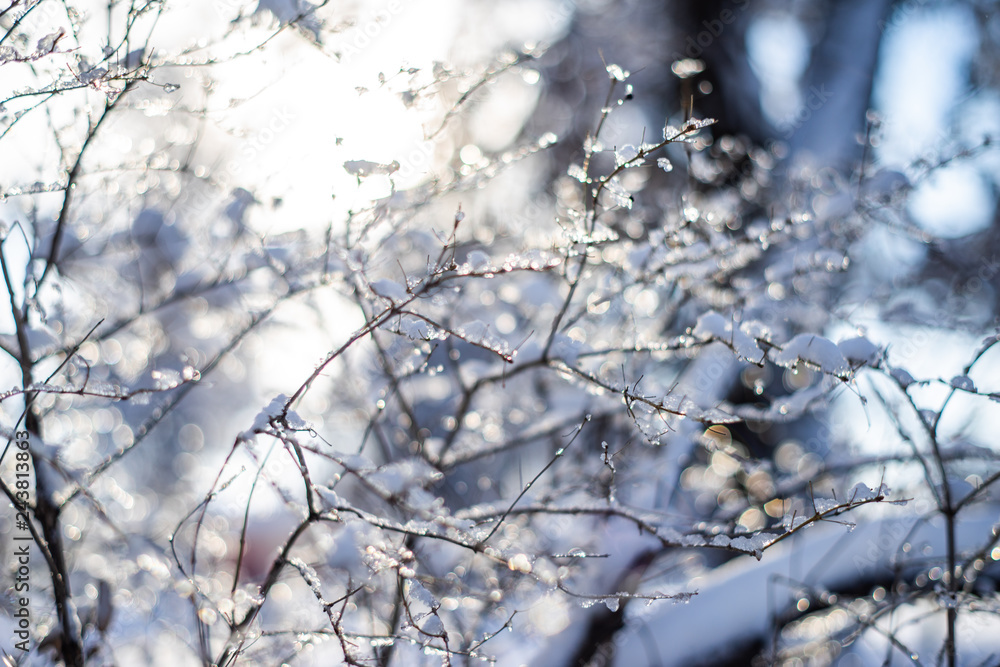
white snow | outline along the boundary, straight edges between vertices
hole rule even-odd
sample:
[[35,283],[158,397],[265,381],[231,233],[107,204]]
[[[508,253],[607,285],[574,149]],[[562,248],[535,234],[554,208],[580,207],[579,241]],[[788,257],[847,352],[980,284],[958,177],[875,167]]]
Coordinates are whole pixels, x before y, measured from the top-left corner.
[[265,407],[256,415],[252,426],[248,429],[242,432],[238,436],[240,440],[248,441],[253,439],[256,433],[264,431],[270,426],[271,420],[279,416],[283,410],[289,398],[284,394],[279,394]]
[[467,255],[467,262],[474,271],[484,271],[490,267],[490,256],[485,252],[481,250],[474,250]]
[[282,24],[293,23],[310,34],[314,40],[319,41],[322,24],[315,14],[317,6],[303,0],[259,0],[255,13],[255,17],[266,11],[276,18]]
[[387,298],[393,301],[401,301],[406,299],[408,295],[406,287],[399,283],[390,279],[379,279],[371,283],[371,287],[373,291],[380,296]]
[[762,363],[765,354],[758,345],[755,339],[743,331],[741,327],[733,327],[731,322],[715,311],[710,311],[700,316],[692,333],[699,340],[705,342],[712,340],[720,341],[731,347],[740,358],[756,364]]
[[407,315],[402,318],[398,323],[397,332],[406,336],[412,340],[430,340],[443,339],[449,337],[446,332],[435,327],[430,324],[425,320],[415,317]]
[[861,336],[840,341],[837,345],[844,358],[854,366],[863,365],[873,366],[877,363],[880,352],[878,348],[865,337]]
[[[650,655],[658,655],[658,664],[669,667],[694,664],[705,657],[705,644],[690,638],[703,636],[707,628],[711,628],[713,646],[736,647],[769,637],[772,617],[795,604],[797,596],[787,589],[776,586],[776,580],[796,572],[810,587],[832,589],[857,581],[859,568],[874,576],[880,575],[892,580],[901,543],[921,544],[939,554],[944,553],[945,532],[939,526],[928,522],[917,523],[913,517],[900,520],[888,519],[863,523],[851,533],[841,525],[826,523],[800,534],[797,540],[784,542],[766,551],[762,563],[743,559],[736,559],[691,583],[697,593],[687,605],[660,605],[630,610],[629,631],[620,633],[613,664],[622,667],[647,664]],[[961,551],[978,545],[982,535],[990,535],[996,517],[988,507],[967,513],[960,526],[958,547]]]
[[406,591],[409,597],[425,605],[431,609],[435,609],[440,606],[440,602],[427,590],[419,580],[415,579],[408,579],[406,582]]
[[616,64],[609,64],[606,68],[609,75],[614,79],[618,81],[623,81],[631,74]]
[[572,366],[576,364],[580,353],[583,347],[582,343],[571,338],[563,334],[559,334],[553,339],[552,352],[553,356],[561,359],[568,365]]
[[872,489],[863,483],[858,482],[852,489],[847,496],[848,501],[853,502],[857,502],[871,500],[889,495],[891,491],[885,484],[881,484],[877,490]]
[[490,329],[490,325],[480,320],[474,320],[455,329],[454,333],[468,342],[496,353],[506,359],[510,359],[511,351],[507,341],[494,334]]
[[510,558],[508,561],[508,567],[510,570],[527,574],[532,571],[532,565],[530,560],[526,554],[522,553],[518,553]]
[[50,54],[55,48],[56,44],[65,34],[65,29],[60,28],[58,31],[49,34],[38,40],[36,47],[36,54]]
[[316,490],[318,494],[323,501],[326,508],[330,509],[334,509],[343,505],[342,499],[340,497],[333,489],[322,485],[316,485]]
[[617,176],[607,180],[604,188],[611,196],[614,201],[617,205],[627,209],[631,209],[633,204],[633,198],[626,188],[622,185]]
[[571,178],[584,183],[589,180],[585,171],[580,165],[573,163],[568,169],[567,173]]
[[386,464],[374,472],[368,473],[365,477],[368,481],[390,495],[400,494],[408,490],[426,486],[436,481],[441,477],[441,473],[435,470],[423,459],[413,458]]
[[343,163],[344,169],[350,174],[359,178],[363,178],[372,175],[391,175],[400,169],[400,165],[396,160],[387,164],[379,163],[367,160],[350,160]]
[[799,334],[790,341],[783,345],[780,351],[776,349],[770,353],[773,362],[787,368],[795,368],[799,362],[803,362],[824,372],[839,377],[847,377],[852,369],[838,347],[828,339],[814,334]]
[[754,556],[755,559],[761,560],[763,553],[763,549],[774,539],[774,535],[763,533],[759,533],[751,536],[741,536],[731,537],[724,535],[719,535],[713,536],[709,542],[712,546],[735,549]]
[[617,166],[622,166],[631,162],[635,165],[639,161],[633,162],[639,154],[639,150],[634,145],[626,144],[615,151],[615,161]]

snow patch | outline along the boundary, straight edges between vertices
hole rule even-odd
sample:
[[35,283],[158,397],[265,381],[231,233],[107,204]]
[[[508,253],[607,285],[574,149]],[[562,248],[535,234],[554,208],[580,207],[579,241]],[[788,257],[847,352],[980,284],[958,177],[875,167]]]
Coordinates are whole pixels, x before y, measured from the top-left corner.
[[388,279],[379,279],[371,283],[371,289],[378,295],[393,301],[398,301],[405,300],[408,295],[407,288],[403,285],[395,281]]
[[840,341],[837,346],[844,358],[854,366],[866,365],[869,366],[875,366],[878,361],[880,352],[878,348],[865,337],[860,336]]
[[265,407],[257,414],[251,427],[239,434],[239,440],[246,441],[252,440],[256,433],[265,431],[270,425],[272,420],[281,415],[289,398],[284,394],[279,394]]
[[733,327],[732,323],[715,311],[710,311],[700,316],[692,333],[699,340],[704,342],[715,340],[722,342],[733,349],[740,358],[755,364],[761,364],[765,356],[754,338],[738,327]]
[[826,373],[843,378],[849,376],[852,369],[836,344],[824,337],[813,334],[799,334],[783,346],[780,351],[775,350],[772,354],[772,360],[778,365],[788,368],[795,368],[801,361]]

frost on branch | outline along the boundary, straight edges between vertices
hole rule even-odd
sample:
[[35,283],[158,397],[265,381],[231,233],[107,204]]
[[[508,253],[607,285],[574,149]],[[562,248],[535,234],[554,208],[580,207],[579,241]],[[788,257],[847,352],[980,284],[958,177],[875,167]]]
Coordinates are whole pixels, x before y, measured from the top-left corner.
[[407,287],[395,281],[388,279],[380,279],[375,281],[371,284],[371,288],[376,294],[392,301],[402,301],[406,299],[408,295]]
[[400,169],[400,164],[396,161],[386,164],[378,163],[366,160],[348,160],[343,165],[344,169],[350,174],[356,176],[360,179],[373,175],[390,175],[396,172]]
[[771,354],[771,358],[774,363],[787,368],[796,368],[800,362],[826,373],[842,378],[848,378],[851,372],[851,368],[838,346],[824,337],[813,334],[799,334]]
[[[10,306],[0,344],[15,377],[0,394],[8,437],[30,421],[34,503],[24,506],[46,565],[66,565],[38,587],[34,605],[64,629],[57,661],[79,667],[71,648],[98,664],[143,644],[148,626],[165,661],[211,664],[276,664],[298,654],[322,664],[547,663],[665,636],[670,627],[630,630],[681,600],[691,629],[674,649],[711,629],[742,631],[762,648],[759,663],[829,662],[877,624],[893,650],[916,609],[942,637],[948,609],[961,618],[988,598],[998,460],[979,419],[997,405],[992,331],[975,354],[955,365],[936,345],[954,326],[926,312],[955,300],[947,263],[926,260],[954,252],[909,221],[905,188],[887,198],[872,187],[884,172],[873,136],[866,164],[851,172],[797,169],[779,145],[754,145],[704,118],[703,62],[684,59],[672,68],[688,104],[634,87],[623,66],[573,61],[581,76],[554,76],[539,47],[435,63],[414,41],[414,64],[384,62],[412,24],[406,2],[342,19],[327,3],[283,0],[242,8],[227,2],[203,41],[163,44],[153,15],[171,3],[108,4],[100,27],[81,12],[66,25],[21,25],[12,7],[0,61],[23,84],[0,110],[0,140],[33,146],[25,178],[0,192],[13,203],[0,236]],[[82,603],[97,574],[157,605],[111,634]],[[949,258],[965,273],[961,303],[991,315],[993,264],[974,255],[992,240],[987,234]],[[906,235],[926,246],[927,256],[906,267],[874,266],[871,231]],[[851,540],[896,510],[934,533],[927,539],[892,533],[860,546]],[[754,625],[724,624],[700,592],[729,586],[724,612],[770,603]],[[861,557],[841,591],[823,590],[844,552]],[[772,587],[751,599],[727,574],[742,566]],[[844,545],[795,568],[831,530]],[[574,31],[590,13],[577,11],[554,22]],[[641,652],[635,662],[673,659],[673,652]],[[182,69],[193,79],[182,88],[164,82]],[[554,100],[560,118],[529,115]],[[798,640],[831,654],[793,653]],[[990,519],[983,531],[968,517],[980,510]],[[479,36],[461,25],[456,44]],[[884,301],[925,306],[881,310]],[[906,311],[905,327],[883,316]],[[253,62],[255,77],[231,76]],[[558,98],[569,82],[576,102]]]
[[642,164],[640,157],[640,151],[634,146],[629,144],[628,143],[615,151],[615,160],[616,166],[622,166],[627,164],[631,164],[637,166]]
[[413,340],[423,340],[428,341],[446,338],[450,334],[445,330],[441,329],[430,323],[426,320],[412,315],[404,315],[392,330]]
[[880,350],[865,337],[861,336],[840,341],[837,346],[845,359],[854,367],[865,365],[868,366],[876,366],[880,356]]
[[632,196],[628,191],[621,183],[617,177],[613,177],[603,183],[604,190],[608,192],[616,205],[627,209],[631,209],[634,201]]
[[507,341],[493,333],[489,324],[482,321],[476,320],[455,328],[454,334],[458,337],[481,348],[494,353],[509,363],[513,361],[513,351]]
[[741,358],[758,365],[764,361],[764,354],[753,337],[714,311],[711,311],[700,316],[691,334],[700,341],[719,341],[724,343],[728,346]]
[[620,82],[626,80],[630,76],[629,72],[622,69],[619,65],[613,64],[609,64],[606,68],[607,72],[612,79]]

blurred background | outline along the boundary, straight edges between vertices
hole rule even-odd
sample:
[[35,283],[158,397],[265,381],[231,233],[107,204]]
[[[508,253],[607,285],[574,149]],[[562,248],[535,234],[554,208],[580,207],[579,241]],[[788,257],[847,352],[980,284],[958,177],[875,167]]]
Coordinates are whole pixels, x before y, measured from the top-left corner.
[[[752,664],[874,664],[896,639],[931,655],[941,647],[941,532],[921,537],[944,482],[972,493],[996,471],[995,351],[971,373],[976,351],[1000,324],[997,132],[1000,128],[1000,16],[996,1],[357,0],[332,4],[290,0],[118,3],[0,2],[0,209],[7,288],[0,298],[0,390],[51,377],[63,390],[38,394],[40,459],[53,467],[74,590],[107,664],[205,664],[231,636],[233,611],[247,609],[303,509],[302,470],[284,441],[263,436],[277,396],[286,398],[419,272],[465,220],[453,257],[473,270],[529,257],[532,270],[491,283],[470,281],[420,305],[467,339],[438,344],[397,323],[323,370],[295,404],[317,479],[370,515],[311,536],[302,553],[340,596],[363,580],[352,627],[377,664],[416,664],[441,657],[392,638],[415,632],[401,617],[402,569],[413,561],[465,649],[509,623],[516,629],[486,643],[501,664]],[[804,541],[774,554],[770,571],[733,552],[667,548],[613,517],[523,517],[499,533],[504,550],[518,548],[593,597],[567,603],[541,574],[526,584],[521,560],[484,564],[384,529],[371,516],[412,519],[399,502],[487,528],[561,448],[585,414],[597,416],[574,451],[536,486],[535,506],[567,499],[586,509],[613,499],[685,537],[760,531],[809,508],[811,486],[849,490],[860,480],[876,489],[881,477],[915,503],[896,514],[877,505],[857,512],[875,528],[852,543]],[[663,148],[672,169],[630,169],[598,230],[624,247],[601,250],[552,349],[558,361],[592,376],[526,371],[507,381],[495,354],[517,346],[526,366],[551,351],[543,339],[573,283],[568,273],[535,269],[592,241],[579,173],[610,174],[625,153],[692,118],[717,120],[692,141]],[[688,337],[708,310],[766,325],[781,342],[807,331],[838,341],[861,335],[878,350],[881,379],[830,376],[829,368],[747,364],[719,344],[698,356],[617,348]],[[330,636],[293,631],[326,623],[306,584],[285,576],[265,605],[256,661],[321,664],[344,656]],[[968,548],[983,575],[966,587],[985,612],[964,628],[964,665],[996,656],[995,535]],[[724,426],[634,414],[626,392],[643,379],[641,394],[669,395],[677,385],[707,389],[699,410],[720,402],[749,417]],[[908,458],[916,420],[900,426],[899,412],[931,409],[957,462],[944,480]],[[702,592],[687,603],[625,604],[611,592]],[[26,404],[17,390],[0,401],[3,432],[13,431]],[[58,637],[59,618],[39,597],[37,635]],[[794,573],[816,589],[773,592],[763,584]],[[990,533],[995,508],[969,519],[970,541]],[[897,401],[883,400],[898,369],[916,380]],[[871,619],[898,607],[902,620],[888,632],[869,628]],[[114,596],[115,623],[95,630],[102,596]],[[720,656],[708,656],[703,631],[715,622]],[[608,447],[625,450],[618,470],[599,458]],[[825,585],[852,602],[840,606],[816,594]],[[980,389],[956,394],[954,380],[968,374]],[[52,648],[32,654],[35,665],[58,659]],[[909,523],[898,532],[881,522],[902,515]],[[915,589],[927,595],[911,605],[898,602]]]

